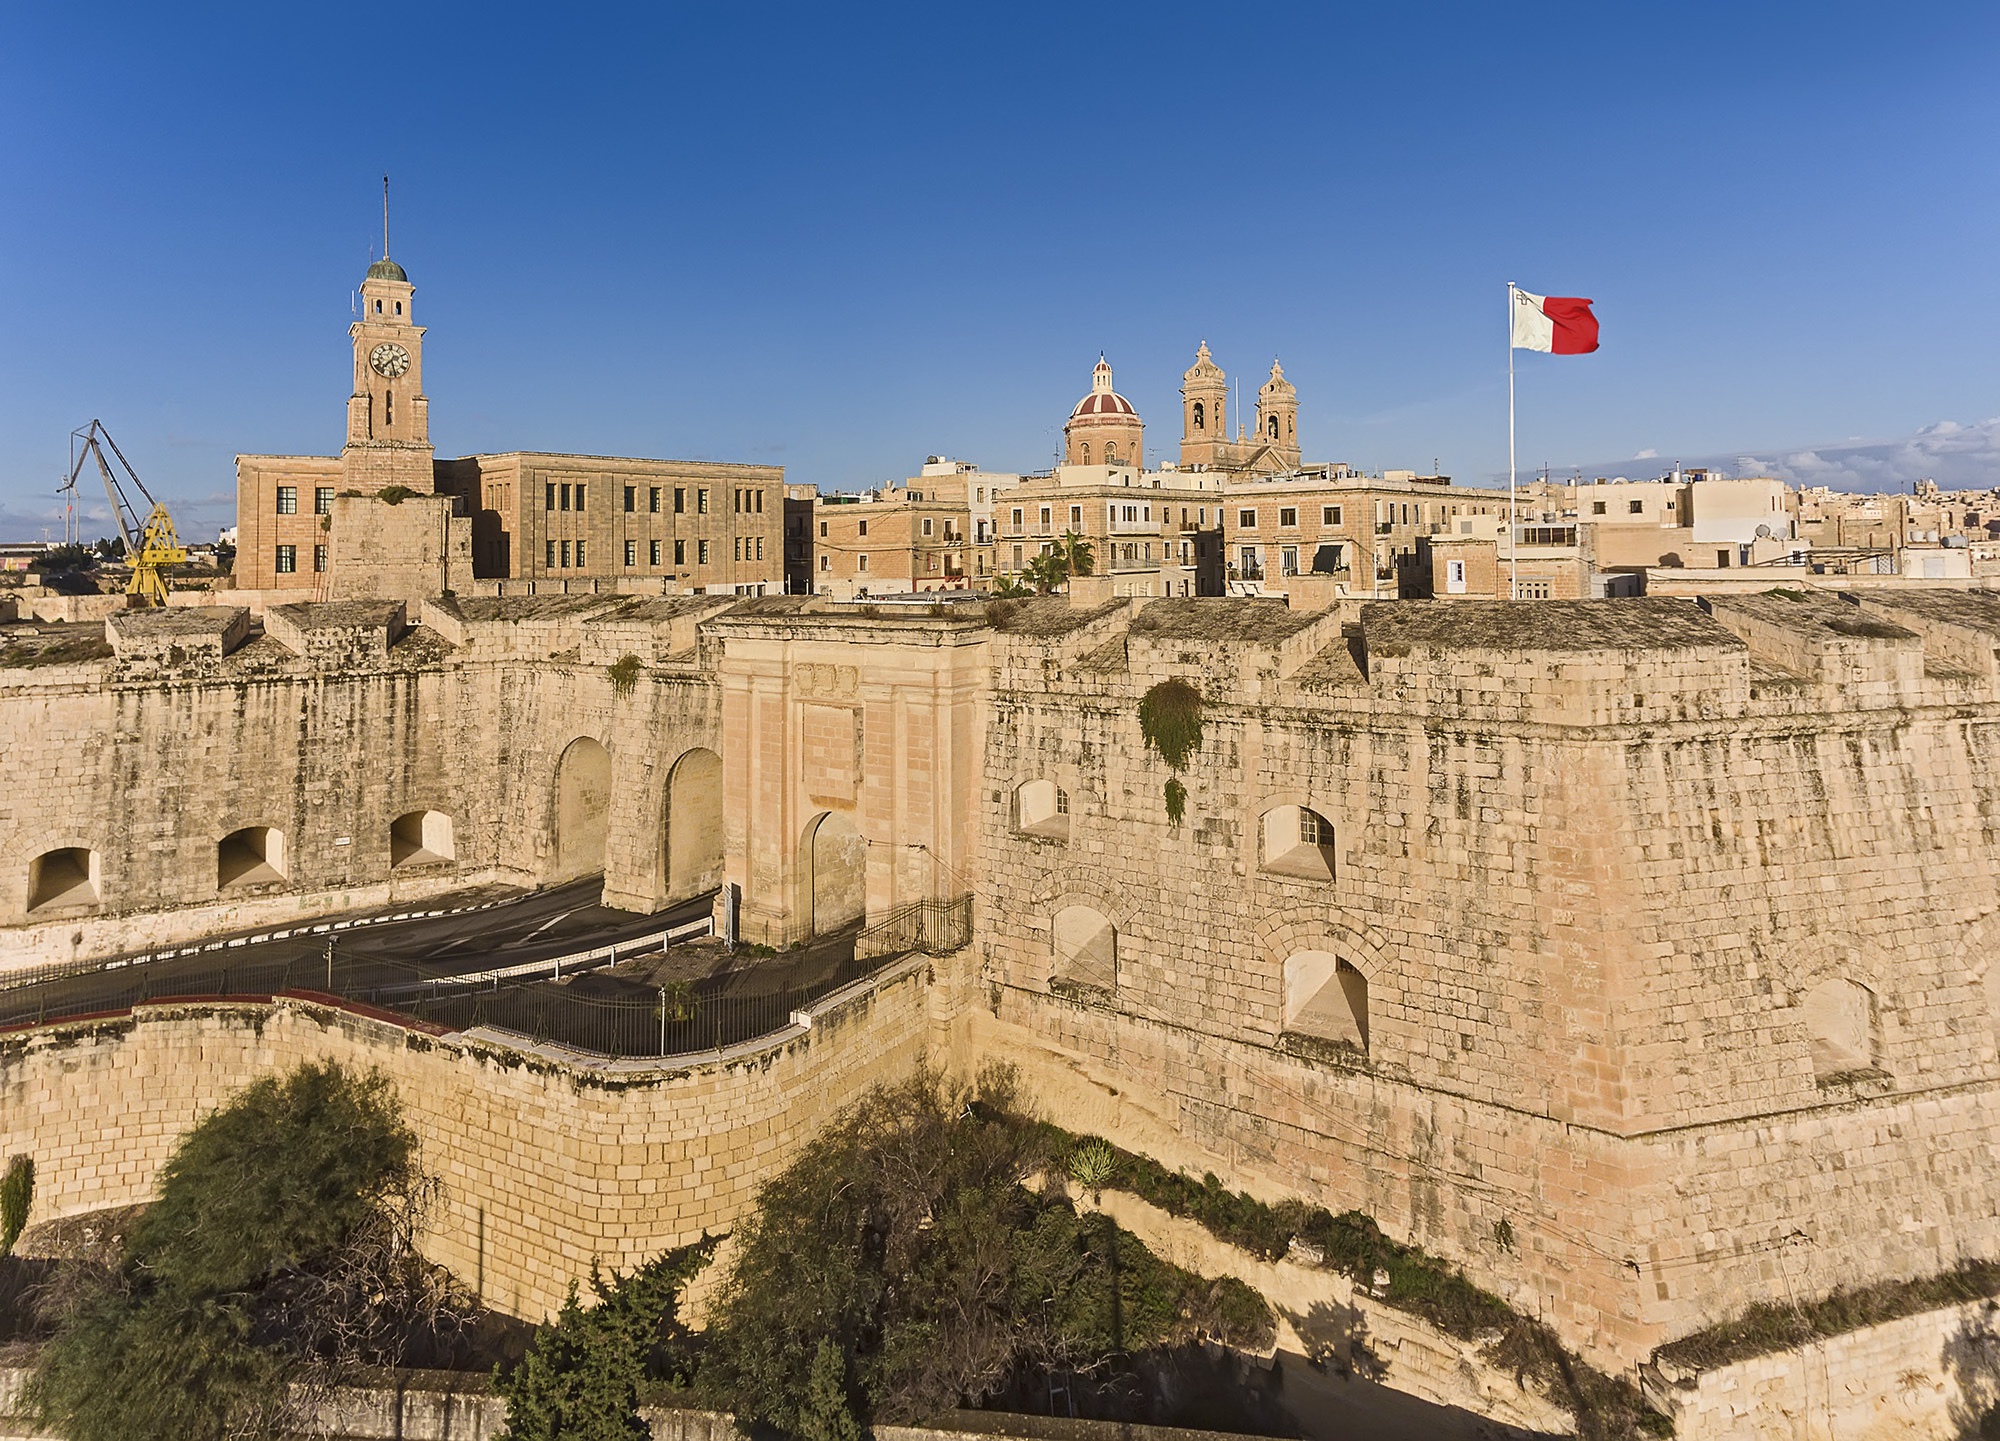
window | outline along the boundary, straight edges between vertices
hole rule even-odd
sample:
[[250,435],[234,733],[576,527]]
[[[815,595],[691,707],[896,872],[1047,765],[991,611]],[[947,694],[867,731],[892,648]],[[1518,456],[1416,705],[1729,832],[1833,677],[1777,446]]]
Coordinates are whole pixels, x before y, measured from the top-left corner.
[[755,538],[755,559],[761,561],[764,557],[764,538],[760,536]]
[[1014,532],[1018,533],[1024,529],[1024,508],[1016,507],[1011,510],[1011,528]]
[[628,567],[634,567],[637,563],[637,541],[628,539],[624,544],[624,564]]
[[1309,880],[1330,880],[1334,878],[1334,832],[1330,822],[1317,812],[1301,806],[1284,805],[1265,812],[1261,820],[1263,854],[1261,869],[1267,873]]
[[1296,576],[1298,572],[1299,552],[1297,546],[1283,546],[1281,550],[1281,574],[1288,576]]
[[580,539],[575,542],[576,564],[579,568],[586,566],[586,542]]
[[1023,568],[1024,558],[1023,546],[1017,544],[1012,547],[1012,567],[1016,572]]
[[868,534],[868,521],[864,519],[858,522],[858,535],[865,538]]
[[1298,524],[1298,513],[1296,508],[1286,507],[1281,507],[1279,513],[1279,524],[1281,528],[1296,528]]
[[571,507],[571,484],[564,483],[559,486],[559,504],[558,508],[562,511],[569,511]]
[[744,539],[736,536],[733,540],[733,554],[732,559],[737,562],[741,562],[744,558]]
[[924,518],[922,522],[922,534],[927,537],[933,535],[933,522],[931,518]]
[[1875,997],[1867,988],[1845,979],[1830,979],[1813,986],[1797,1003],[1807,1034],[1808,1047],[1816,1077],[1822,1081],[1876,1068]]
[[1629,512],[1632,514],[1644,514],[1644,501],[1641,499],[1636,499],[1629,502]]
[[752,497],[754,501],[754,512],[762,515],[764,508],[763,504],[764,494],[761,490],[752,492]]
[[826,571],[830,570],[830,556],[826,554],[822,553],[819,558],[820,565],[819,567],[822,571]]
[[1590,504],[1590,513],[1593,515],[1600,515],[1604,514],[1605,508],[1604,502],[1600,500],[1593,500]]
[[585,508],[585,494],[586,488],[584,484],[578,483],[574,488],[575,509],[580,511]]
[[1322,506],[1322,525],[1337,526],[1342,524],[1342,509],[1339,505]]
[[556,507],[556,488],[554,483],[545,482],[545,510],[554,511]]
[[704,566],[710,564],[710,540],[702,539],[697,542],[697,564]]
[[696,492],[696,511],[700,514],[707,514],[709,510],[709,490],[705,488],[698,488]]
[[[649,487],[648,500],[648,507],[649,513],[660,513],[662,509],[662,489],[658,487]],[[677,504],[676,510],[680,509]]]
[[1025,782],[1016,789],[1016,828],[1021,832],[1050,839],[1067,839],[1070,833],[1069,800],[1066,792],[1052,780],[1044,778]]
[[296,545],[278,545],[275,551],[275,572],[281,574],[296,573]]
[[326,572],[328,560],[328,546],[322,543],[313,545],[313,570],[317,573]]
[[1198,431],[1205,429],[1205,407],[1202,401],[1198,400],[1192,403],[1192,429]]
[[571,542],[563,539],[560,543],[560,567],[565,568],[571,567]]
[[1546,600],[1551,598],[1551,583],[1547,580],[1523,580],[1518,583],[1518,598],[1522,600]]
[[554,569],[557,565],[557,550],[555,541],[549,539],[546,543],[545,569]]
[[295,515],[297,511],[297,488],[293,486],[278,486],[276,492],[276,513],[280,515]]
[[1052,919],[1051,934],[1054,969],[1051,981],[1068,983],[1106,992],[1115,991],[1117,984],[1117,937],[1114,925],[1106,916],[1090,907],[1072,906],[1059,911]]
[[674,544],[674,565],[679,566],[686,564],[686,541],[682,539],[675,539]]
[[636,502],[637,490],[635,486],[628,485],[623,488],[623,508],[628,513],[636,512]]
[[1070,506],[1069,521],[1071,528],[1080,530],[1082,524],[1082,506]]
[[662,564],[662,556],[663,546],[661,540],[651,540],[649,544],[649,566],[658,567]]
[[455,855],[452,820],[448,815],[433,810],[407,813],[391,823],[391,867],[451,862]]
[[287,872],[283,832],[269,827],[248,827],[231,833],[220,841],[217,848],[218,889],[284,882]]
[[745,510],[744,501],[745,492],[740,488],[733,490],[733,503],[735,513],[740,514]]
[[1239,528],[1246,529],[1254,529],[1257,524],[1256,510],[1252,509],[1239,510]]
[[858,557],[858,570],[862,572],[868,571],[869,567],[869,558],[867,554],[863,554]]
[[1466,570],[1466,562],[1461,559],[1452,559],[1447,561],[1446,570],[1446,594],[1463,594],[1467,591]]
[[1040,506],[1040,531],[1046,535],[1052,528],[1052,506]]
[[323,486],[315,489],[314,513],[318,515],[330,515],[335,494],[334,487]]

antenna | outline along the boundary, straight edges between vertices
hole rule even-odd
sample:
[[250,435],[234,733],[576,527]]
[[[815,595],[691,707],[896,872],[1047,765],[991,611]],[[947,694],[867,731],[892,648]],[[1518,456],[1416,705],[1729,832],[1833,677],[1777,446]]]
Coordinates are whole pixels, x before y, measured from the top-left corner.
[[383,258],[387,259],[390,253],[389,246],[389,177],[386,173],[383,177],[383,225],[384,239]]

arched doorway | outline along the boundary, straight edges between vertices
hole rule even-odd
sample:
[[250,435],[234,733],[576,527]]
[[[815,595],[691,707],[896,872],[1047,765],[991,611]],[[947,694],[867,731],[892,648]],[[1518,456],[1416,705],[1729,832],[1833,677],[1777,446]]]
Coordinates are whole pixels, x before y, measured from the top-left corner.
[[556,865],[553,880],[561,882],[604,870],[611,787],[611,757],[602,743],[584,736],[571,742],[558,761],[556,788]]
[[667,791],[666,842],[667,897],[670,902],[688,899],[721,884],[724,858],[722,758],[713,751],[699,748],[688,751],[677,761],[669,777]]
[[866,841],[846,815],[825,812],[810,825],[804,846],[813,933],[823,934],[864,918],[866,910]]

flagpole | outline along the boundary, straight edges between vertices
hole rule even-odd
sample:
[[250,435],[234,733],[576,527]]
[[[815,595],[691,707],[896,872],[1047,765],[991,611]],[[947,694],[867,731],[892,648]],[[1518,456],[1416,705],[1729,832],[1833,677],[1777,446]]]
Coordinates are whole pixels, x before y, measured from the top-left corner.
[[1518,599],[1518,570],[1517,566],[1518,524],[1516,494],[1515,421],[1515,387],[1512,333],[1515,307],[1515,283],[1508,282],[1508,368],[1509,392],[1509,551],[1510,599]]

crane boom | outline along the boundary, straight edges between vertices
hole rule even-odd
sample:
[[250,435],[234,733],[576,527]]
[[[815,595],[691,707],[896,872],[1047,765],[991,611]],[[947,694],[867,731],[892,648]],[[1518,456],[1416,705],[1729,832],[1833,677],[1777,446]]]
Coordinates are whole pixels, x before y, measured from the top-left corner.
[[[170,513],[150,493],[100,420],[93,419],[87,428],[71,432],[75,454],[67,488],[73,489],[87,455],[94,459],[105,486],[114,519],[124,543],[133,572],[126,592],[141,606],[167,605],[166,566],[185,562],[187,551],[179,542]],[[131,482],[151,508],[143,524],[106,458],[103,446],[108,446]]]

